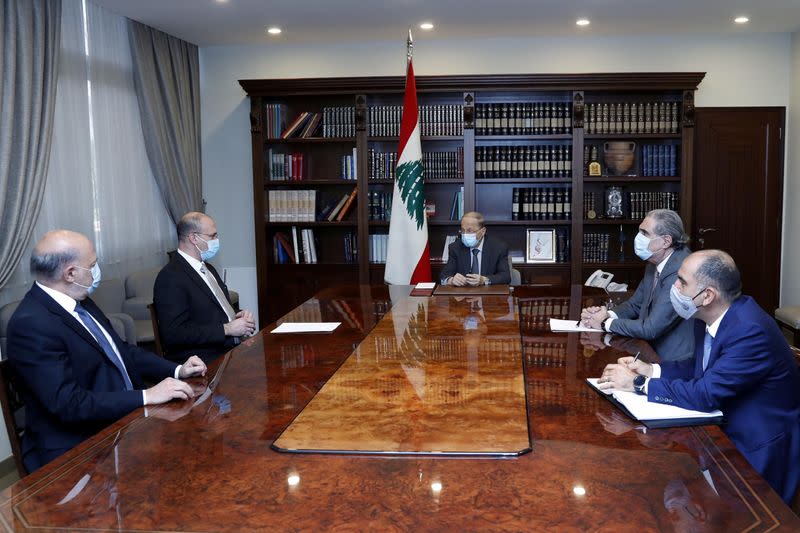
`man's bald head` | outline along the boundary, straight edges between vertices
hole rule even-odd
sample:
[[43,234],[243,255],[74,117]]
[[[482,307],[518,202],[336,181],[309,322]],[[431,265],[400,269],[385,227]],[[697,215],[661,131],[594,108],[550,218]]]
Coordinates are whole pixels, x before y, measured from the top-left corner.
[[698,251],[687,257],[686,261],[690,261],[697,284],[704,287],[712,287],[716,288],[723,300],[728,303],[732,302],[741,295],[741,275],[732,257],[724,251],[711,249]]
[[87,237],[79,233],[67,230],[52,230],[43,236],[33,249],[30,260],[30,272],[40,282],[49,283],[61,280],[65,268],[82,260],[92,258],[92,261],[97,260],[94,256],[94,247]]
[[199,233],[202,234],[208,230],[208,226],[213,223],[213,219],[204,213],[198,212],[188,212],[181,217],[177,224],[176,229],[179,241],[186,241],[190,235]]

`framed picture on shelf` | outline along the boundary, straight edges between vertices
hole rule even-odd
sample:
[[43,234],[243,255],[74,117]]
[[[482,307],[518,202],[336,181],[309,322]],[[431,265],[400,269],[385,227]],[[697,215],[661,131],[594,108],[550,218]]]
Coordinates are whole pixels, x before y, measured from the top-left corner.
[[555,246],[555,229],[527,229],[527,235],[526,240],[527,246],[526,263],[556,263]]

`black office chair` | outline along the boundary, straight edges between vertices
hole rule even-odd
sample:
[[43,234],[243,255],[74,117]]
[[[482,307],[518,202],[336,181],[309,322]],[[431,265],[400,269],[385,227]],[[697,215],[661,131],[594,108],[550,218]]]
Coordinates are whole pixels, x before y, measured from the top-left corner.
[[22,460],[21,445],[25,424],[25,405],[17,390],[13,385],[12,370],[8,360],[2,359],[0,363],[0,401],[12,451],[20,479],[28,474]]
[[154,337],[155,353],[160,356],[165,357],[166,353],[160,334],[159,323],[157,315],[157,312],[153,303],[151,303],[147,306],[150,313],[151,320]]

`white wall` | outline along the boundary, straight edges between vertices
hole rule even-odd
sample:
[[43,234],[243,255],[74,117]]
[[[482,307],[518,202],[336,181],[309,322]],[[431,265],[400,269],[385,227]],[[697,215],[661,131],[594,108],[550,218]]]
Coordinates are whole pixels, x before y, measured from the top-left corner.
[[793,33],[791,41],[790,100],[796,104],[789,107],[787,114],[787,131],[788,135],[786,149],[787,158],[786,175],[784,190],[784,228],[781,294],[781,305],[800,305],[800,211],[797,207],[800,203],[800,31]]
[[[417,36],[414,55],[416,75],[518,73],[564,73],[650,71],[707,71],[696,97],[697,106],[790,106],[790,66],[792,46],[795,52],[794,80],[798,80],[800,70],[797,66],[800,44],[787,33],[734,36],[634,36],[576,39],[534,38],[436,41]],[[219,263],[228,268],[254,268],[255,262],[252,199],[252,168],[249,126],[249,103],[237,79],[390,75],[404,75],[405,41],[403,34],[390,42],[323,44],[288,46],[283,45],[204,47],[200,49],[203,171],[203,192],[208,204],[208,213],[216,218],[222,241]],[[789,265],[798,273],[800,250],[796,239],[786,239],[784,246],[784,273]],[[794,215],[783,227],[787,235],[800,228],[798,218]],[[252,287],[234,287],[241,292],[255,291],[255,278],[247,275]],[[800,92],[800,83],[795,83],[795,100]],[[794,162],[794,176],[798,174],[800,163]],[[800,191],[793,190],[794,200],[800,200]],[[800,148],[800,139],[794,139],[794,146]]]

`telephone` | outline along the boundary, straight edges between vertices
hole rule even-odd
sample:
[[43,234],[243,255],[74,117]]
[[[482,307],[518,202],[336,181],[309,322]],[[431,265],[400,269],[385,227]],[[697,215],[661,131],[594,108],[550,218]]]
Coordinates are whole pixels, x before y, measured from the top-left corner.
[[627,284],[621,284],[610,282],[614,275],[611,273],[603,271],[599,269],[589,276],[589,277],[585,283],[586,286],[602,288],[608,292],[625,292],[628,288]]
[[589,277],[585,283],[586,286],[602,288],[606,288],[610,282],[614,275],[611,273],[603,271],[599,269],[589,276]]

